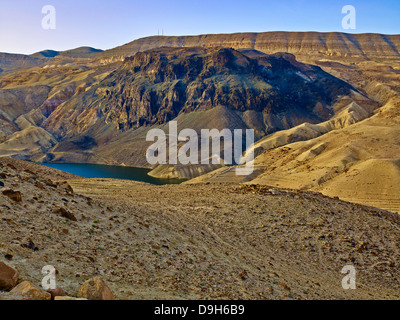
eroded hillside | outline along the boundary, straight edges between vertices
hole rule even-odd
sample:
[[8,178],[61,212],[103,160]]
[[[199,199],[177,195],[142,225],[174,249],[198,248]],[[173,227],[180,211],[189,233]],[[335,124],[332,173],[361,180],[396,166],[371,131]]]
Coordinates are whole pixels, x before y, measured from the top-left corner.
[[[163,48],[140,53],[126,59],[121,66],[118,62],[97,60],[85,63],[50,66],[14,73],[2,78],[4,130],[4,141],[0,146],[0,154],[38,161],[55,161],[113,163],[129,165],[146,165],[143,149],[149,145],[145,140],[145,130],[152,125],[161,126],[171,120],[175,120],[193,129],[251,128],[255,130],[257,140],[274,131],[290,128],[305,122],[318,123],[332,118],[350,102],[361,100],[367,116],[375,104],[347,83],[325,72],[319,67],[298,62],[293,55],[285,53],[269,55],[253,50],[238,51],[225,48],[184,48],[180,49]],[[202,173],[203,169],[184,177],[190,177]],[[15,109],[14,105],[21,105],[20,109]],[[119,151],[116,159],[115,151]]]
[[[331,196],[338,196],[349,201],[371,205],[394,211],[400,212],[399,194],[400,190],[400,143],[399,139],[400,103],[399,97],[400,73],[400,62],[396,60],[389,62],[359,61],[349,58],[345,60],[335,59],[326,59],[313,62],[330,73],[345,80],[378,103],[378,107],[368,117],[362,107],[368,105],[366,101],[361,104],[351,103],[338,117],[316,125],[306,123],[288,130],[277,132],[259,141],[255,146],[259,156],[255,159],[256,173],[247,182],[318,191]],[[192,181],[241,181],[228,170],[220,169],[219,171]]]

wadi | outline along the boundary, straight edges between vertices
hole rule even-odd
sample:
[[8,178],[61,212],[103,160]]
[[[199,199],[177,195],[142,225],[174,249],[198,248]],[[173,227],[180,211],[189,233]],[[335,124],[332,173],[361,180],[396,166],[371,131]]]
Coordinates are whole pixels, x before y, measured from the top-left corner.
[[[143,38],[105,51],[87,47],[64,51],[42,51],[29,55],[0,53],[0,263],[0,299],[123,299],[399,299],[400,223],[400,35],[300,32],[267,32],[189,36],[155,36]],[[148,168],[152,177],[168,179],[185,179],[184,183],[159,185],[119,179],[87,178],[41,165],[51,163],[85,163]],[[40,286],[43,267],[50,265],[56,269],[57,285],[65,292],[47,294]],[[356,269],[356,289],[343,289],[343,268],[350,265]],[[220,148],[215,149],[212,138],[203,155],[199,146],[203,130],[216,132]],[[219,140],[228,131],[233,139],[240,129],[240,152]],[[252,144],[254,158],[241,162]],[[255,140],[247,144],[246,132],[252,132]],[[176,123],[176,131],[169,133],[171,123]],[[252,168],[244,174],[236,174],[248,166]],[[159,309],[160,313],[184,311]],[[170,139],[176,139],[170,154]]]

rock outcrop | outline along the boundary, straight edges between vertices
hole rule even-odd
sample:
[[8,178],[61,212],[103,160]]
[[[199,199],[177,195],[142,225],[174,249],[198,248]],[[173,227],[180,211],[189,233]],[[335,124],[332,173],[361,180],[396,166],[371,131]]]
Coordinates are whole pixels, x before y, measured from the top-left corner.
[[80,103],[74,103],[75,112],[72,118],[64,113],[72,107],[69,103],[51,114],[45,125],[48,131],[59,134],[76,132],[76,121],[90,123],[96,114],[98,120],[106,124],[113,123],[122,131],[149,125],[166,123],[183,113],[206,111],[221,105],[238,112],[257,111],[267,124],[267,133],[286,128],[305,121],[318,122],[329,119],[334,113],[331,107],[338,97],[350,94],[352,87],[346,83],[326,73],[318,67],[298,63],[293,55],[285,53],[267,55],[257,51],[241,52],[227,48],[162,48],[139,53],[126,59],[123,65],[96,86],[80,97]]

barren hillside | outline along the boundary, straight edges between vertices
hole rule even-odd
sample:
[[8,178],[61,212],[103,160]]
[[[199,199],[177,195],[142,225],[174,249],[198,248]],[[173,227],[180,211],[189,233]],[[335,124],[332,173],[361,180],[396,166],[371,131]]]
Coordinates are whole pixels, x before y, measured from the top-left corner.
[[[0,214],[0,260],[19,270],[22,278],[40,284],[42,267],[49,264],[56,266],[58,283],[69,295],[76,295],[80,285],[89,278],[99,275],[108,282],[117,299],[376,299],[399,299],[399,216],[389,212],[329,198],[320,194],[253,185],[211,184],[158,186],[118,180],[90,179],[69,179],[67,185],[55,170],[24,162],[2,159],[1,163]],[[354,265],[357,271],[357,290],[343,291],[341,269],[348,264]],[[21,196],[18,200],[5,190],[19,191]]]

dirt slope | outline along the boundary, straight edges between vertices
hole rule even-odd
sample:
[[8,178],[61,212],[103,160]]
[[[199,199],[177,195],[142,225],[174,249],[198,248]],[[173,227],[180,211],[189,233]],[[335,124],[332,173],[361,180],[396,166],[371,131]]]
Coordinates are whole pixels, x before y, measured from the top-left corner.
[[[57,268],[59,285],[72,295],[76,294],[80,284],[94,275],[102,275],[119,299],[165,298],[170,299],[221,299],[376,299],[399,298],[399,234],[400,221],[397,215],[382,210],[348,203],[314,193],[294,192],[259,186],[238,186],[226,184],[212,184],[155,186],[128,181],[99,179],[80,179],[68,180],[75,192],[60,182],[45,183],[38,173],[21,172],[23,161],[19,170],[4,164],[1,171],[6,172],[3,189],[21,190],[22,202],[15,202],[0,192],[1,212],[0,259],[20,270],[22,278],[41,284],[41,267],[50,264]],[[346,291],[342,289],[340,270],[347,264],[353,264],[357,271],[357,290]],[[78,221],[68,220],[60,215],[59,206],[74,215]],[[31,240],[38,251],[26,246]],[[7,253],[12,255],[12,261],[4,258]],[[41,182],[44,188],[39,188],[36,182]]]

